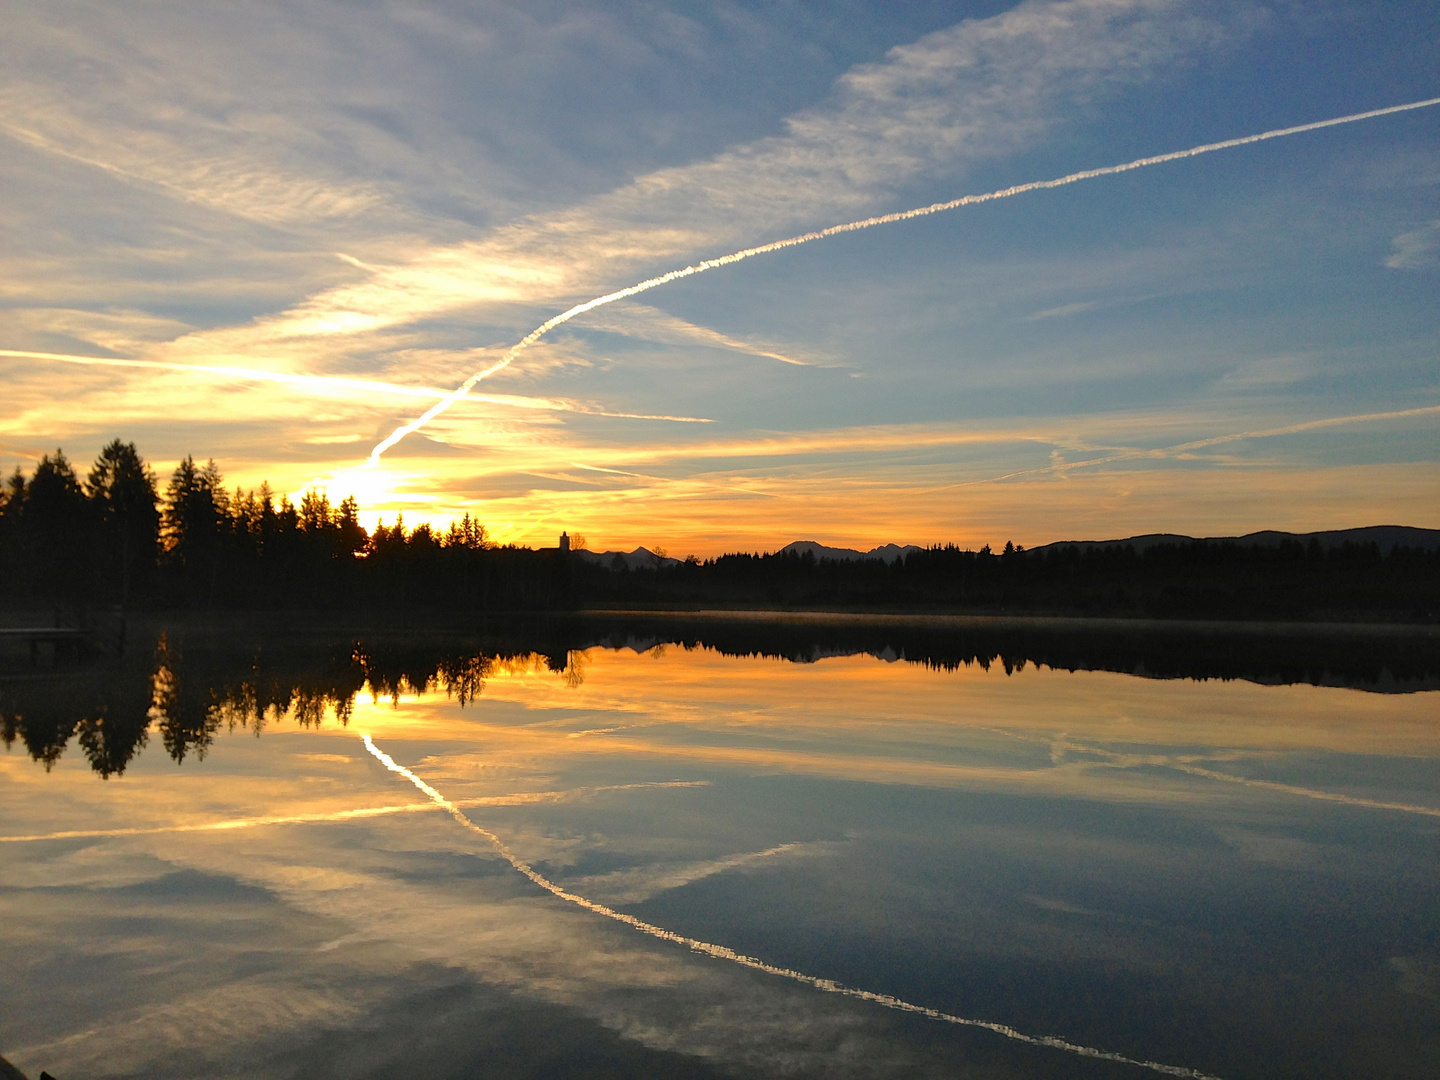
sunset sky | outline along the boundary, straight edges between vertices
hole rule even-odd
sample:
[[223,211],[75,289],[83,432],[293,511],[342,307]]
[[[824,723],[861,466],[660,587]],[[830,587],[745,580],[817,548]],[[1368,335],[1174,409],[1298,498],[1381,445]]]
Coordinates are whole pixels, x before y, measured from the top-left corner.
[[673,555],[773,548],[802,537],[833,544],[1042,542],[1166,531],[1203,535],[1393,524],[1440,526],[1440,107],[1417,109],[817,241],[671,283],[560,325],[445,414],[362,469],[374,444],[563,309],[680,266],[834,224],[1274,129],[1440,96],[1440,6],[1430,2],[1072,0],[1050,3],[941,2],[449,3],[51,2],[0,8],[0,465],[27,469],[58,445],[82,468],[110,438],[133,440],[164,480],[180,456],[213,457],[231,484],[358,495],[367,520],[446,521],[470,511],[500,540],[549,545],[564,527],[599,549],[665,546]]

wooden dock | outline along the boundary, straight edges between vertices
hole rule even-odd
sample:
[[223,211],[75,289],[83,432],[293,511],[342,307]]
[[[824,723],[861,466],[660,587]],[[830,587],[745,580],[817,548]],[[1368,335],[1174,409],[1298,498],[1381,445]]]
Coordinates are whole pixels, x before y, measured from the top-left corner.
[[57,654],[66,651],[79,652],[89,648],[94,642],[94,634],[88,630],[76,627],[65,627],[46,626],[42,627],[0,627],[0,644],[12,641],[28,644],[32,661],[38,661],[41,644],[49,644]]

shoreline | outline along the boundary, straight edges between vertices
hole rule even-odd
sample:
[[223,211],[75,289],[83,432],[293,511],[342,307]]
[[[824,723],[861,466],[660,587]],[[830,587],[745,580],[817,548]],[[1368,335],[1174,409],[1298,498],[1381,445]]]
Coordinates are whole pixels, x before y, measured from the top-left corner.
[[513,621],[531,624],[611,620],[684,621],[802,626],[909,627],[938,630],[1137,631],[1169,633],[1311,636],[1440,637],[1440,622],[1398,621],[1392,619],[1168,618],[1143,615],[1093,615],[995,612],[917,611],[865,611],[816,608],[670,607],[599,607],[595,608],[492,610],[472,612],[402,609],[379,617],[371,612],[303,609],[202,611],[187,609],[87,613],[81,621],[54,623],[52,614],[20,609],[0,609],[0,627],[84,626],[91,622],[123,620],[130,628],[173,626],[188,629],[267,629],[273,632],[384,632],[425,630],[448,634],[492,629]]
[[583,618],[645,618],[661,620],[693,619],[716,622],[755,622],[802,625],[912,626],[938,629],[1135,630],[1158,631],[1179,630],[1203,634],[1241,631],[1252,635],[1286,634],[1331,635],[1340,633],[1382,636],[1416,636],[1440,638],[1440,623],[1379,622],[1332,620],[1243,620],[1067,615],[892,612],[717,608],[695,609],[610,609],[584,609],[566,614]]

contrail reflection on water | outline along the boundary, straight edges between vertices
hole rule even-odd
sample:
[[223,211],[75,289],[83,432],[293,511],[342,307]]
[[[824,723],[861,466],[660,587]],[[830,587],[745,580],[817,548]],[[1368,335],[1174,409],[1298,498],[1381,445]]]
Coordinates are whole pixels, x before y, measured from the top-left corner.
[[760,255],[834,236],[992,201],[1024,193],[1061,187],[1069,184],[1264,141],[1440,104],[1439,97],[1259,133],[1143,158],[1116,165],[1084,170],[1049,180],[1029,182],[982,194],[969,196],[838,225],[738,251],[672,271],[576,305],[544,322],[507,350],[499,361],[477,372],[412,421],[398,427],[374,447],[364,467],[376,467],[382,454],[409,434],[419,430],[463,398],[480,381],[510,366],[517,356],[552,329],[584,313],[671,282]]
[[722,946],[681,935],[580,896],[549,880],[512,852],[498,836],[467,818],[457,806],[424,780],[380,749],[368,733],[361,736],[367,750],[387,769],[405,778],[463,827],[481,837],[518,872],[552,895],[586,910],[628,926],[657,939],[682,945],[697,953],[730,962],[827,992],[960,1026],[983,1029],[1028,1045],[1060,1050],[1081,1056],[1149,1069],[1162,1074],[1196,1080],[1220,1080],[1215,1076],[1190,1068],[1131,1058],[1117,1053],[1081,1045],[1057,1036],[1032,1036],[1000,1023],[956,1016],[887,995],[850,987],[834,981],[773,965]]
[[1064,736],[1042,736],[1022,734],[1001,728],[990,727],[983,730],[1021,741],[1051,746],[1052,760],[1058,762],[1060,755],[1069,750],[1090,754],[1104,759],[1104,767],[1123,769],[1143,767],[1160,767],[1212,780],[1360,808],[1440,817],[1440,807],[1383,801],[1280,782],[1235,775],[1206,768],[1196,762],[1214,762],[1214,756],[1176,756],[1156,754],[1129,753],[1073,741]]
[[1213,780],[1226,782],[1355,807],[1440,817],[1440,808],[1409,804],[1386,802],[1278,782],[1239,776],[1219,772],[1184,762],[1165,761],[1164,766],[1175,770]]
[[[426,813],[442,808],[430,801],[426,802],[290,815],[263,815],[197,823],[87,830],[69,830],[40,834],[0,836],[0,843],[28,843],[77,839],[110,839],[171,833],[228,831],[269,826],[299,824],[337,823],[366,818],[419,812]],[[455,805],[463,807],[530,805],[572,802],[603,792],[623,791],[640,789],[708,786],[709,781],[658,781],[587,787],[556,791],[524,792],[459,800]]]
[[334,812],[279,816],[259,816],[207,822],[159,826],[90,830],[72,830],[30,835],[0,836],[0,843],[25,843],[74,839],[107,839],[172,833],[226,831],[274,825],[338,822],[403,813],[433,811],[435,806],[424,803],[353,809]]

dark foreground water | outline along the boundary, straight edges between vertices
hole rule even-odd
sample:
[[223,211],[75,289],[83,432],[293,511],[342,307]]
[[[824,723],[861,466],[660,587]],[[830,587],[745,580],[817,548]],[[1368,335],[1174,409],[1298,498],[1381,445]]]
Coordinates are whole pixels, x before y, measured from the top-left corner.
[[[1133,1077],[1204,1074],[1225,1079],[1434,1077],[1440,1056],[1440,707],[1436,639],[1278,640],[1215,631],[1197,638],[1051,627],[977,629],[668,624],[488,635],[306,635],[194,629],[133,638],[125,661],[0,666],[0,920],[0,1052],[31,1076],[94,1077]],[[1086,1056],[1086,1047],[1152,1066]],[[1016,1038],[1058,1036],[1068,1049]]]

